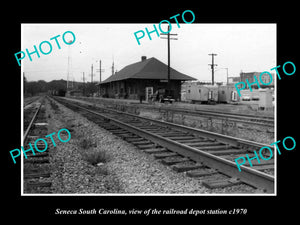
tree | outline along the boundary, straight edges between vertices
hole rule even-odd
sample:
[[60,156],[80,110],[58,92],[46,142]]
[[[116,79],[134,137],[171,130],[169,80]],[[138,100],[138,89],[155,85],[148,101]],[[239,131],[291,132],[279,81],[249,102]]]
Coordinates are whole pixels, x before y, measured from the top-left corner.
[[93,93],[97,92],[97,85],[96,87],[95,83],[87,83],[86,86],[86,94],[91,95],[93,95]]

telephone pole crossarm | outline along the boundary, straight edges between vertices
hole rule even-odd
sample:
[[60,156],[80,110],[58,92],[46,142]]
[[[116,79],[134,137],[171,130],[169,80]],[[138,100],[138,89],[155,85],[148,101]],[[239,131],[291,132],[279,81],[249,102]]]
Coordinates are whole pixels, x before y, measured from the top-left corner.
[[[167,82],[168,88],[169,89],[170,87],[170,40],[179,40],[176,38],[170,38],[171,35],[176,36],[179,34],[174,34],[166,33],[168,34],[164,33],[159,34],[162,35],[167,35],[167,37],[159,37],[162,39],[167,39],[168,41],[168,72],[167,76],[168,84]],[[170,32],[170,28],[168,25],[168,29]]]

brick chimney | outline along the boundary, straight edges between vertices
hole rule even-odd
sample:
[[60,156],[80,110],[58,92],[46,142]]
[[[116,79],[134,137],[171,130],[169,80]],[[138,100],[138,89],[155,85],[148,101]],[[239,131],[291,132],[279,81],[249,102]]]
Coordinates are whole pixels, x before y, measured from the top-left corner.
[[146,56],[142,56],[141,59],[141,61],[144,61],[148,58]]

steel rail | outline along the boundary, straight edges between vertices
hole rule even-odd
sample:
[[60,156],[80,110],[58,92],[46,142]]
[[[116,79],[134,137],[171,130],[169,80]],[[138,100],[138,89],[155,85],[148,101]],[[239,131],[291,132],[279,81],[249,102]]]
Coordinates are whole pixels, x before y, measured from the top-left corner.
[[[239,123],[254,125],[259,126],[270,127],[274,127],[274,120],[262,118],[256,117],[258,118],[253,117],[249,117],[241,115],[232,115],[219,112],[204,111],[199,113],[198,111],[181,109],[161,108],[154,108],[159,110],[159,112],[165,112],[163,111],[169,112],[187,115],[210,118],[213,116],[216,118],[220,119],[234,122]],[[146,108],[152,109],[151,108],[147,106]],[[258,121],[253,121],[253,120],[257,120]]]
[[[189,115],[200,116],[210,117],[211,116],[215,116],[221,119],[222,118],[227,119],[230,121],[254,125],[270,127],[274,127],[274,117],[257,115],[248,114],[244,114],[228,112],[224,112],[216,111],[201,109],[192,109],[176,108],[172,108],[164,106],[150,105],[140,105],[136,103],[131,103],[129,104],[120,104],[129,107],[138,107],[150,109],[154,109],[160,111],[167,111],[177,113],[184,113]],[[111,105],[112,103],[102,99],[101,102],[106,105]],[[118,105],[119,104],[113,103],[114,105]]]
[[[189,127],[169,122],[156,120],[154,119],[143,117],[137,115],[108,108],[103,108],[98,106],[93,103],[85,102],[87,103],[80,103],[82,104],[91,105],[101,110],[108,111],[121,114],[126,115],[140,119],[155,123],[161,126],[167,126],[174,129],[184,132],[193,134],[197,136],[208,138],[212,140],[215,140],[220,142],[226,144],[236,147],[249,147],[254,149],[252,150],[258,150],[263,147],[267,145],[262,143],[247,140],[235,137],[225,135],[213,132],[207,131],[202,129]],[[267,146],[271,148],[273,147],[271,146]],[[67,100],[63,99],[65,100],[63,101],[69,101]]]
[[210,110],[197,109],[192,112],[208,113],[214,115],[221,115],[225,117],[229,117],[246,119],[250,119],[260,120],[266,122],[273,122],[274,120],[274,118],[273,117],[265,116],[260,116],[248,114],[243,114],[227,112],[212,111]]
[[[184,110],[176,109],[161,109],[163,110],[167,110],[177,112],[186,113],[186,114],[199,116],[210,117],[214,116],[216,119],[216,117],[220,119],[224,118],[228,120],[228,121],[232,121],[234,122],[248,124],[260,126],[274,127],[274,119],[273,121],[269,119],[261,118],[257,117],[257,118],[240,115],[227,114],[219,112],[215,112],[207,111],[207,112],[204,110],[199,113],[199,110],[195,111]],[[257,120],[258,121],[253,121],[253,120]]]
[[24,108],[29,105],[33,103],[34,102],[40,100],[38,99],[42,97],[40,96],[36,97],[34,97],[34,98],[27,101],[29,102],[24,101],[26,100],[24,98],[23,105]]
[[[143,117],[125,112],[121,112],[117,110],[106,108],[105,109],[100,107],[96,105],[93,105],[96,108],[98,108],[102,110],[107,111],[123,114],[140,119],[152,122],[157,124],[161,126],[167,126],[174,129],[184,132],[189,133],[191,133],[198,136],[208,138],[212,140],[213,140],[236,147],[241,147],[248,146],[256,150],[266,146],[266,144],[256,142],[243,139],[235,137],[225,135],[196,128],[188,127],[186,126],[173,123],[164,121],[159,121],[154,119]],[[86,104],[92,105],[90,102]]]
[[23,139],[23,143],[24,145],[27,139],[28,134],[32,126],[32,124],[33,124],[40,109],[42,105],[41,102],[40,104],[32,118],[24,134]]
[[[274,118],[273,117],[265,116],[260,116],[248,114],[240,114],[228,112],[224,112],[208,110],[200,109],[189,110],[181,108],[177,108],[159,107],[155,107],[155,109],[157,109],[161,111],[167,111],[182,112],[193,115],[208,115],[221,117],[225,117],[238,119],[257,120],[270,123],[270,122],[274,122]],[[150,106],[146,106],[146,105],[142,107],[149,108],[153,108]],[[246,122],[248,121],[238,120],[240,122]],[[269,124],[264,124],[267,125]]]
[[[241,166],[242,172],[238,171],[235,163],[226,159],[222,158],[206,152],[172,140],[150,132],[131,125],[123,122],[117,119],[104,115],[100,113],[69,102],[66,103],[69,104],[88,112],[106,119],[110,121],[110,123],[129,131],[135,134],[151,141],[161,146],[176,152],[181,155],[188,157],[209,167],[215,168],[221,173],[240,179],[243,182],[250,185],[262,190],[268,193],[274,193],[274,177],[265,173],[261,172],[245,166]],[[212,135],[216,133],[208,132]],[[133,115],[127,114],[131,116]]]

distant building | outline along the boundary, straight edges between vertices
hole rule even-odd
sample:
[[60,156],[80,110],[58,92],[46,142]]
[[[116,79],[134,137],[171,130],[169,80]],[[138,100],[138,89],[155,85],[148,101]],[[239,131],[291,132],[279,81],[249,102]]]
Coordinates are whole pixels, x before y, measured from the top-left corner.
[[[263,86],[274,87],[276,76],[275,78],[273,73],[271,73],[272,77],[271,79],[271,77],[266,73],[265,73],[261,75],[261,81],[259,79],[260,83],[260,86],[263,87]],[[263,83],[268,84],[269,82],[270,84],[268,85],[265,85],[260,82],[262,81]],[[272,81],[271,83],[270,82],[271,80],[272,79]]]
[[228,77],[228,84],[233,84],[237,83],[241,81],[241,78],[239,77]]
[[[272,74],[272,81],[270,84],[266,85],[262,84],[263,81],[263,83],[269,83],[271,78],[270,77],[267,73],[262,74],[261,77],[261,78],[262,82],[261,83],[260,78],[260,74],[263,72],[250,72],[246,73],[242,72],[240,74],[240,82],[244,82],[246,85],[246,89],[249,89],[249,87],[248,83],[254,83],[254,77],[255,75],[259,83],[259,85],[261,88],[266,87],[274,87],[274,74]],[[258,87],[256,83],[252,85],[251,86],[252,89],[257,89]],[[248,82],[247,84],[246,80],[247,78]]]
[[[100,84],[100,95],[104,97],[115,98],[141,99],[146,99],[146,89],[152,93],[161,93],[165,91],[168,87],[167,76],[168,66],[157,59],[153,57],[148,59],[144,56],[142,56],[140,61],[129,65],[125,67],[102,82]],[[170,68],[170,84],[169,89],[172,90],[172,94],[175,99],[180,100],[181,86],[183,81],[197,80],[194,78],[179,72],[172,68]]]

